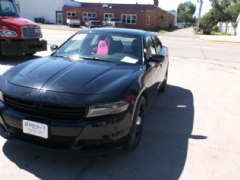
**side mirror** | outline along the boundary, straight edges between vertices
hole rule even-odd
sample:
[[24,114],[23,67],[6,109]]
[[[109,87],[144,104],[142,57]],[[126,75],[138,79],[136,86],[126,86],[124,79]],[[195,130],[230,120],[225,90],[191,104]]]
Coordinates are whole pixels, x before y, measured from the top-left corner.
[[156,62],[160,62],[159,63],[164,61],[165,57],[162,55],[156,54],[158,55],[153,55],[150,57],[150,61]]
[[54,51],[58,49],[58,45],[51,45],[50,47],[51,51]]

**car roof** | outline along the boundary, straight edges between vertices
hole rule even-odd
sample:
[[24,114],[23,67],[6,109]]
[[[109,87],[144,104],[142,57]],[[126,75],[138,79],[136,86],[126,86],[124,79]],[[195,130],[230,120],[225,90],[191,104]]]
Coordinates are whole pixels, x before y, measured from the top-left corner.
[[152,34],[151,33],[143,30],[134,29],[120,28],[94,28],[90,29],[85,29],[78,31],[81,32],[97,32],[112,33],[119,33],[129,35],[134,35],[143,36],[148,34]]

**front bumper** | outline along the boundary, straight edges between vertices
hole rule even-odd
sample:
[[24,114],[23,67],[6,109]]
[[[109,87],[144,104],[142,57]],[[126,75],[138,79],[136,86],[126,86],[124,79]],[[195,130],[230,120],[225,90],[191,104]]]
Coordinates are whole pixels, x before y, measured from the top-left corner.
[[[23,114],[15,111],[11,109],[5,107],[0,110],[1,115],[0,120],[0,125],[6,134],[7,139],[35,146],[53,149],[64,150],[86,151],[90,151],[99,149],[99,151],[111,151],[120,148],[125,141],[125,139],[129,133],[130,129],[130,124],[131,114],[129,110],[125,112],[115,115],[104,116],[95,118],[90,118],[73,122],[61,121]],[[36,136],[23,133],[23,128],[22,121],[25,119],[36,122],[47,124],[48,128],[48,138],[46,139]]]
[[47,42],[43,40],[31,40],[27,41],[0,41],[0,54],[5,55],[17,55],[30,54],[35,53],[39,51],[46,51],[47,49]]

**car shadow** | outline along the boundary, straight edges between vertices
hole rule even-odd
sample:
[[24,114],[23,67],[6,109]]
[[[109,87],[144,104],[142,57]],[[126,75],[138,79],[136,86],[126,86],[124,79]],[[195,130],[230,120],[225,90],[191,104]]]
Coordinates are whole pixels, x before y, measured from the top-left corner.
[[56,179],[60,177],[62,179],[96,179],[100,180],[111,179],[165,179],[170,180],[175,179],[179,179],[184,168],[188,151],[188,144],[189,138],[200,140],[208,138],[201,135],[192,135],[194,119],[194,101],[192,91],[176,86],[168,85],[165,93],[159,94],[150,107],[146,116],[143,137],[140,145],[135,151],[124,151],[124,150],[109,154],[100,156],[89,156],[69,154],[31,148],[8,141],[5,142],[2,149],[6,157],[20,168],[31,173],[35,176],[41,179]]
[[36,55],[30,56],[1,56],[0,54],[0,65],[5,65],[14,66],[21,63],[31,60],[38,58],[39,58],[41,57]]

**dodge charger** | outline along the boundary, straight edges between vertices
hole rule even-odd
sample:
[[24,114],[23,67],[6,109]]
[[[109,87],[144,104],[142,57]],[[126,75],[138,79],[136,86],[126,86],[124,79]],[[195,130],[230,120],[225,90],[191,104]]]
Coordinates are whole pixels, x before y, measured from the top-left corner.
[[134,149],[139,145],[143,130],[145,115],[150,104],[153,100],[157,93],[165,90],[167,82],[169,61],[168,58],[168,48],[163,46],[156,34],[140,30],[133,30],[121,28],[96,28],[94,29],[83,29],[71,37],[59,47],[55,45],[50,46],[53,52],[51,56],[40,58],[22,63],[12,68],[0,76],[0,126],[3,130],[7,139],[40,147],[71,150],[110,150],[122,148],[129,149]]

